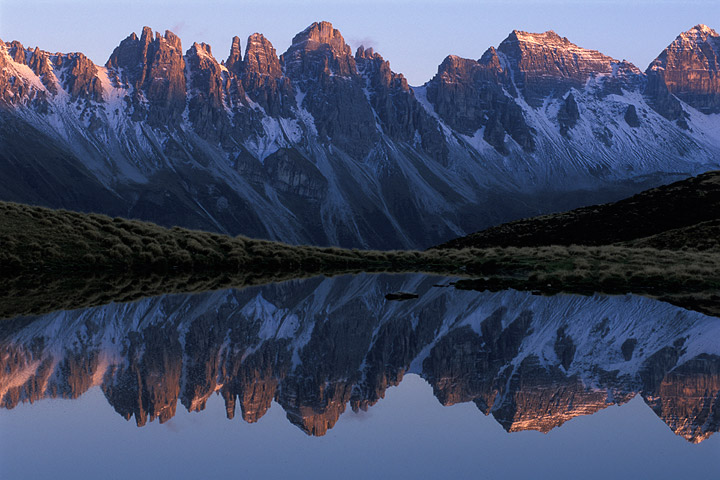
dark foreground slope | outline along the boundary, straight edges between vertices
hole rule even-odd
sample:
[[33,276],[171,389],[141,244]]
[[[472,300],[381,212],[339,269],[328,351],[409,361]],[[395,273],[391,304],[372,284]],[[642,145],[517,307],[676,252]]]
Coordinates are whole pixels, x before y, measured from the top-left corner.
[[582,208],[562,213],[537,217],[508,223],[450,241],[437,247],[461,249],[470,247],[481,248],[500,246],[583,245],[594,246],[615,244],[623,242],[636,246],[677,249],[685,247],[703,249],[718,247],[717,235],[720,231],[720,172],[714,171],[668,185],[646,191],[619,202]]
[[713,314],[720,314],[720,251],[663,250],[628,246],[559,246],[447,249],[426,251],[374,251],[302,246],[174,228],[168,229],[144,222],[6,203],[0,205],[0,319],[135,299],[165,293],[194,292],[261,284],[318,275],[330,276],[357,272],[428,273],[467,278],[456,283],[457,288],[488,290],[514,289],[535,291],[542,294],[573,293],[639,294]]
[[0,272],[40,272],[54,274],[116,272],[153,273],[205,272],[224,273],[251,272],[264,273],[299,270],[307,272],[324,271],[335,268],[356,268],[392,267],[393,258],[404,256],[407,262],[416,256],[402,252],[357,251],[326,247],[293,246],[277,242],[230,236],[175,227],[167,229],[148,222],[61,210],[4,202],[0,203]]

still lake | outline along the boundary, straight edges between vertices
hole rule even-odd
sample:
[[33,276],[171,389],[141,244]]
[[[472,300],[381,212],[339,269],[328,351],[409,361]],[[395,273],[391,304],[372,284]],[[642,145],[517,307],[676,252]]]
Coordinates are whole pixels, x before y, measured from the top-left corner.
[[[296,281],[245,289],[147,298],[136,302],[60,312],[4,323],[0,337],[0,478],[431,478],[715,478],[720,471],[720,319],[638,296],[538,296],[518,291],[482,292],[455,290],[448,279],[418,275],[359,275]],[[417,293],[418,299],[388,301],[384,295],[395,292]]]

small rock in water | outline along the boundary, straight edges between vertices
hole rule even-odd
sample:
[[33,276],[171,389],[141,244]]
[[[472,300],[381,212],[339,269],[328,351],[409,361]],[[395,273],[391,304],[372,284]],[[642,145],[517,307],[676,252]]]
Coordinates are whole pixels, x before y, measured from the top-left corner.
[[405,292],[394,292],[385,295],[385,298],[390,301],[396,300],[400,301],[419,298],[418,294]]

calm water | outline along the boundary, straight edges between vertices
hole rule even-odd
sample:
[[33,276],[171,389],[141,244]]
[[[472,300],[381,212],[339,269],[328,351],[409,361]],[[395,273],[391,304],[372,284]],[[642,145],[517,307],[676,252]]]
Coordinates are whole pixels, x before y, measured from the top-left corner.
[[[229,290],[198,295],[157,297],[136,302],[46,315],[1,331],[0,344],[0,478],[496,478],[692,478],[720,476],[720,356],[720,320],[640,297],[543,297],[517,292],[465,292],[439,286],[450,280],[417,276],[367,276],[301,281],[237,291]],[[420,298],[401,302],[385,300],[385,294],[398,291],[417,292]]]

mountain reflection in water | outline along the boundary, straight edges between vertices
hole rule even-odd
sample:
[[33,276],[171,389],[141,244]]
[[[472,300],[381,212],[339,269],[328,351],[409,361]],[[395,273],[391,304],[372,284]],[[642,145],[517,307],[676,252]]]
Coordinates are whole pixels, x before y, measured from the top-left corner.
[[[513,291],[480,293],[433,286],[448,280],[421,276],[364,275],[326,279],[319,278],[256,288],[150,298],[131,303],[52,313],[4,330],[0,339],[0,404],[7,409],[45,398],[76,398],[97,385],[117,413],[141,426],[156,419],[163,423],[175,415],[178,402],[189,411],[202,411],[211,395],[217,391],[224,400],[228,419],[239,413],[246,422],[257,422],[275,401],[285,410],[288,420],[310,435],[325,435],[347,409],[366,410],[383,398],[388,387],[399,384],[406,373],[416,373],[427,381],[443,406],[472,401],[484,415],[492,415],[506,431],[535,430],[546,432],[577,416],[590,414],[614,404],[624,404],[637,395],[677,434],[697,444],[720,429],[720,320],[642,297],[539,296]],[[386,301],[385,294],[398,291],[417,292],[420,298],[402,302]]]

